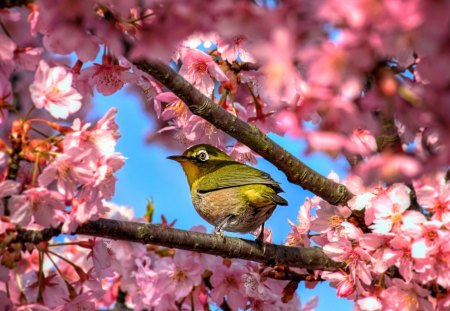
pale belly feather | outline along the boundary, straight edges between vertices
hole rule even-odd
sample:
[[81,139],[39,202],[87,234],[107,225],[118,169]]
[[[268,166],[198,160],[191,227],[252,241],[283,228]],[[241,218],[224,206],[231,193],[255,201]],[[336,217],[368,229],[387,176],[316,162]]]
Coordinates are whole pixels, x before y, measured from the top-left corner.
[[192,198],[194,206],[198,213],[203,218],[209,223],[216,226],[229,217],[229,221],[221,228],[226,231],[245,233],[254,231],[271,216],[275,208],[276,204],[272,202],[267,202],[267,205],[256,207],[252,206],[249,202],[243,202],[239,198],[236,188],[226,188],[202,194],[197,192],[192,192]]

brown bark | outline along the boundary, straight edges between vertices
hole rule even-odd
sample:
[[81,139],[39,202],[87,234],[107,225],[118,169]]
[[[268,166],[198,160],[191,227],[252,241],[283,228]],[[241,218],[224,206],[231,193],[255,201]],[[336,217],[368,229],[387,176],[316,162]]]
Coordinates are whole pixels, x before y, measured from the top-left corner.
[[[312,269],[328,270],[333,271],[345,266],[341,263],[334,262],[327,257],[320,248],[316,247],[307,248],[286,246],[266,243],[263,247],[254,241],[231,237],[224,237],[220,236],[164,227],[160,225],[105,219],[101,219],[94,221],[90,221],[80,226],[74,234],[79,234],[146,244],[154,244],[167,247],[187,250],[230,258],[238,258],[263,263],[270,266],[283,265]],[[62,233],[59,229],[45,229],[40,231],[24,230],[19,232],[15,242],[30,243],[38,243],[50,239]]]

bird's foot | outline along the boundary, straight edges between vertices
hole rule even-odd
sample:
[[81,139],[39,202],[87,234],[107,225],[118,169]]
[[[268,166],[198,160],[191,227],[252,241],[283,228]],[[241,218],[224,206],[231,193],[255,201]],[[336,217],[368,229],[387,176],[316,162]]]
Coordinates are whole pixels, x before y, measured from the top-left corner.
[[214,228],[214,234],[219,234],[222,239],[226,238],[225,237],[223,230],[224,227],[227,227],[230,220],[233,219],[234,215],[228,215],[228,216],[217,224]]
[[266,248],[266,244],[264,240],[264,222],[261,226],[261,230],[256,240],[256,243],[260,246],[258,247],[262,248],[263,254],[265,254]]
[[220,238],[225,239],[224,231],[220,228],[219,227],[215,227],[213,233],[214,235],[218,235]]

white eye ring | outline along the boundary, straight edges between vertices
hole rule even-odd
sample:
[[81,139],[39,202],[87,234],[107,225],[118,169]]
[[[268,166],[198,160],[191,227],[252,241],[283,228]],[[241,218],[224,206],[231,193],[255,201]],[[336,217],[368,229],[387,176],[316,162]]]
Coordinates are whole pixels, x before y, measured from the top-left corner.
[[208,160],[209,159],[209,155],[206,150],[201,150],[197,153],[196,158],[202,162],[204,162]]

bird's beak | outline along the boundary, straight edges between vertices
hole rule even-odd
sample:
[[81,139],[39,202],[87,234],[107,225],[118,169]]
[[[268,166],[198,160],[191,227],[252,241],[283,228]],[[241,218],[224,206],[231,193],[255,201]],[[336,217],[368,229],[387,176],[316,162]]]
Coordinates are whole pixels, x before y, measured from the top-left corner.
[[187,158],[185,156],[179,155],[175,155],[171,156],[168,156],[167,159],[173,160],[178,162],[182,162],[187,161]]

